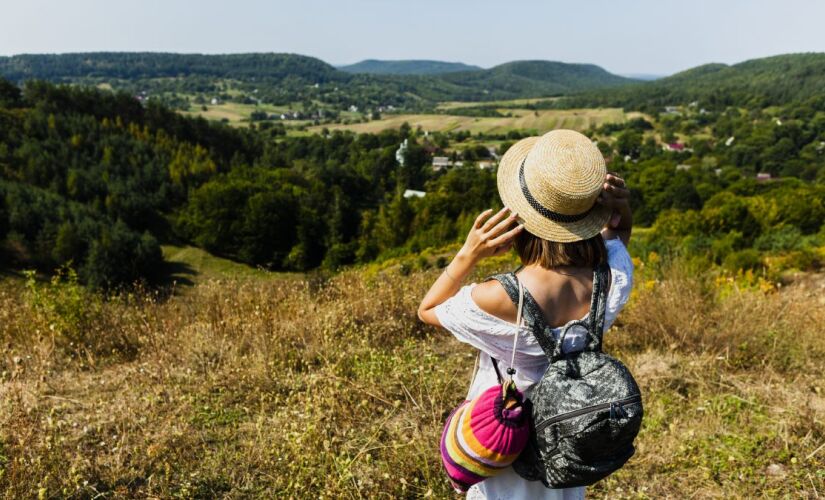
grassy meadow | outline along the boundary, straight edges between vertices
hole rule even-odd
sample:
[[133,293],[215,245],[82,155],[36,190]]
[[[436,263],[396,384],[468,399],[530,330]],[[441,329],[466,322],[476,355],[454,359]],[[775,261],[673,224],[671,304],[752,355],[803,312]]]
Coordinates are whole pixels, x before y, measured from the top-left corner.
[[[473,349],[418,321],[414,309],[438,271],[433,254],[348,270],[335,275],[277,275],[254,271],[236,278],[233,264],[183,248],[163,248],[171,260],[194,272],[193,285],[168,297],[148,290],[101,299],[68,279],[40,282],[5,276],[0,283],[0,491],[5,498],[246,498],[453,498],[439,465],[437,444],[443,420],[465,393],[473,365]],[[751,274],[728,275],[700,272],[685,265],[665,265],[653,254],[636,262],[636,286],[630,303],[606,338],[606,349],[628,363],[642,387],[646,413],[636,456],[618,473],[588,490],[592,498],[742,498],[765,497],[816,498],[825,491],[825,405],[822,325],[825,321],[825,278],[806,274],[779,286]],[[477,278],[514,264],[501,257],[478,269]]]
[[377,120],[361,123],[319,126],[309,129],[315,131],[320,131],[325,127],[331,130],[340,129],[353,131],[359,133],[375,133],[389,129],[396,129],[406,122],[413,128],[419,127],[428,131],[456,132],[467,131],[474,134],[479,133],[499,134],[514,130],[550,130],[560,128],[582,130],[607,123],[620,123],[639,114],[637,113],[625,113],[621,108],[552,110],[506,109],[502,108],[499,112],[513,115],[501,117],[478,117],[443,114],[389,114]]

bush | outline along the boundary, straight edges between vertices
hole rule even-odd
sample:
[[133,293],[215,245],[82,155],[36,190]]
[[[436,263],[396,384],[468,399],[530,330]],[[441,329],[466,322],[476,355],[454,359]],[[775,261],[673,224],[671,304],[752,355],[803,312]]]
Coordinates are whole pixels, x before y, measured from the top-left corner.
[[800,230],[792,225],[787,224],[777,227],[771,228],[759,236],[754,243],[754,248],[761,251],[777,252],[781,251],[798,250],[802,244],[802,234]]
[[760,252],[754,249],[749,248],[731,253],[724,258],[724,262],[723,264],[725,268],[732,271],[745,270],[755,270],[765,268]]
[[90,245],[89,253],[81,269],[81,276],[86,284],[93,288],[104,289],[132,285],[139,281],[156,276],[163,262],[160,246],[155,238],[147,232],[141,235],[129,229],[121,220],[110,227],[103,228],[100,237]]

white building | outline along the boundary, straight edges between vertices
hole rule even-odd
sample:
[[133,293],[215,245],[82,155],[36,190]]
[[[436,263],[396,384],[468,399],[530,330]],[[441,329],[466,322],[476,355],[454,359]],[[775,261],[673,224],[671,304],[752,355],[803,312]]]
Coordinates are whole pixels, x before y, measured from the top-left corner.
[[401,167],[405,166],[405,155],[408,148],[408,139],[404,139],[404,140],[396,151],[395,156],[396,160]]
[[414,197],[419,198],[423,198],[426,194],[426,192],[416,190],[408,189],[403,193],[403,198],[410,198]]
[[448,157],[444,157],[438,156],[440,157],[433,157],[432,162],[432,167],[433,171],[438,171],[442,169],[446,168],[452,165],[452,163]]

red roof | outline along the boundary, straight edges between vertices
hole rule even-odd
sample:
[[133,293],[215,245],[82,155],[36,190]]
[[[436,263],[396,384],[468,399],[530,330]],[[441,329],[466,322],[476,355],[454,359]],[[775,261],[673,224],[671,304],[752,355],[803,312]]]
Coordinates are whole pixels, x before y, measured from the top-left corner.
[[677,150],[681,151],[685,148],[684,144],[678,143],[671,143],[667,145],[669,146],[669,148],[673,150]]

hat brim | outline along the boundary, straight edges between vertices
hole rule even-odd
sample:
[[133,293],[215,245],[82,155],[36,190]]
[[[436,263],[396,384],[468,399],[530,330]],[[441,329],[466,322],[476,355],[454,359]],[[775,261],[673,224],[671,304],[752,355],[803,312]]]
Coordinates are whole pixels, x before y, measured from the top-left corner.
[[612,212],[606,207],[596,204],[586,217],[578,221],[567,223],[554,221],[544,216],[531,207],[521,190],[518,173],[521,164],[540,136],[524,138],[511,146],[503,156],[500,161],[497,173],[497,187],[504,206],[517,213],[526,230],[536,236],[551,241],[567,243],[591,238],[599,233],[607,223]]

